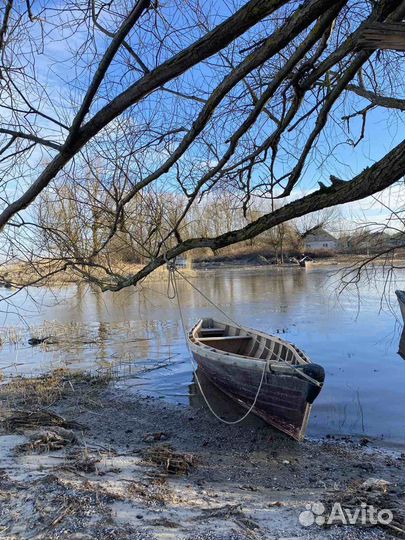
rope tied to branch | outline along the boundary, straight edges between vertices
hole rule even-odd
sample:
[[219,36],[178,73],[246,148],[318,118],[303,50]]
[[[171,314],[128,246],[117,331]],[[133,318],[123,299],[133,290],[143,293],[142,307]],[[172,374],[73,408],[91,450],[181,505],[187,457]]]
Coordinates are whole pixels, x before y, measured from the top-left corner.
[[176,292],[175,274],[176,268],[176,264],[175,259],[169,261],[165,256],[168,273],[167,296],[170,300],[173,300],[176,296],[177,290]]

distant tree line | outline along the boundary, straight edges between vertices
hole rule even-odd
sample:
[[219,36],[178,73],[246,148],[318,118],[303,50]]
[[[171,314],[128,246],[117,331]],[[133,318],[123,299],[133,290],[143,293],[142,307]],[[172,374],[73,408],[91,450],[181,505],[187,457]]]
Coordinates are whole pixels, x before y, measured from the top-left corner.
[[[208,194],[204,201],[188,211],[175,235],[171,234],[174,227],[187,203],[187,198],[181,194],[155,190],[150,188],[135,196],[121,214],[117,230],[113,238],[109,238],[112,225],[115,219],[113,194],[104,189],[98,178],[91,177],[96,171],[87,170],[80,182],[73,182],[67,177],[58,182],[38,198],[36,205],[36,220],[40,227],[40,235],[36,238],[37,249],[54,261],[64,261],[70,258],[85,259],[95,252],[101,253],[97,262],[113,264],[121,262],[144,264],[150,259],[163,242],[168,249],[190,238],[219,236],[230,230],[241,228],[265,215],[272,203],[259,198],[252,198],[247,209],[242,208],[237,194],[219,189]],[[287,255],[299,256],[304,249],[303,233],[319,227],[335,224],[340,214],[333,209],[313,214],[307,218],[280,224],[240,244],[226,253],[253,252],[260,248],[275,257],[276,261],[283,263]],[[211,258],[215,253],[210,248],[191,251],[189,257],[195,260]]]

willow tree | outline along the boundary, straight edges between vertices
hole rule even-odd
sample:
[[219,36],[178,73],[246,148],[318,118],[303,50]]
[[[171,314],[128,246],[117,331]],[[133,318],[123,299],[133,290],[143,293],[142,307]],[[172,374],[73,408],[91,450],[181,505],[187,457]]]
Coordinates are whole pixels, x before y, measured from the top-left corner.
[[[1,181],[0,223],[4,261],[27,259],[43,278],[46,274],[44,263],[53,262],[52,273],[74,268],[105,288],[116,290],[139,282],[166,261],[195,248],[217,249],[250,239],[291,219],[370,196],[398,182],[405,173],[405,139],[383,136],[387,126],[400,125],[405,108],[403,52],[375,50],[376,45],[364,43],[364,31],[371,25],[401,23],[405,14],[405,3],[397,0],[243,0],[219,1],[209,0],[125,1],[77,0],[59,2],[6,0],[2,5],[0,33]],[[144,208],[151,192],[167,194],[159,202],[159,221],[166,227],[154,227],[152,217],[144,226],[159,238],[151,244],[145,265],[132,275],[123,275],[112,268],[104,255],[124,228],[136,246],[139,227],[128,227],[128,222],[144,219],[135,210]],[[271,201],[263,215],[217,235],[192,236],[185,227],[192,212],[219,191],[231,193],[237,203],[235,210],[247,216],[252,201],[261,198]],[[56,218],[44,223],[37,205],[68,192],[78,216],[97,216],[98,241],[84,243],[88,248],[79,251]],[[379,136],[385,139],[378,146],[378,157],[365,158],[365,149]],[[177,197],[176,212],[166,216],[164,201]],[[370,113],[378,120],[379,133],[369,133],[368,120]],[[51,249],[50,237],[64,244],[63,253]],[[82,224],[83,235],[87,234],[85,217]]]

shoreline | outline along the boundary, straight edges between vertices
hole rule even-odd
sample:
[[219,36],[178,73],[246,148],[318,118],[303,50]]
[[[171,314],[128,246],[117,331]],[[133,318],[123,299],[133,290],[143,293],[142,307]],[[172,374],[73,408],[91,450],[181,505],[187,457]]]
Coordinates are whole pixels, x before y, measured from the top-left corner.
[[[0,536],[6,540],[53,539],[180,539],[223,540],[300,538],[305,539],[389,539],[397,531],[389,527],[367,527],[338,524],[322,527],[315,524],[307,527],[301,524],[299,516],[310,504],[321,503],[328,509],[336,501],[350,506],[352,499],[393,509],[395,527],[404,529],[404,455],[372,446],[366,441],[327,439],[297,443],[260,421],[236,426],[223,426],[204,408],[180,407],[158,399],[135,394],[118,387],[107,378],[97,378],[84,374],[71,374],[60,371],[35,379],[15,381],[0,385],[0,402],[2,406],[0,437],[0,498],[3,508],[0,514]],[[372,477],[389,483],[372,484],[370,489],[363,486]]]
[[[204,261],[193,262],[190,267],[179,267],[180,271],[190,278],[196,277],[209,270],[247,269],[251,270],[270,269],[278,270],[285,269],[298,269],[305,271],[306,269],[293,262],[275,263],[260,255],[252,255],[252,257],[234,258],[221,258]],[[69,286],[75,284],[91,284],[91,282],[71,272],[62,272],[33,284],[28,281],[32,279],[32,266],[5,267],[0,275],[0,288],[13,291],[19,285],[36,288],[47,287],[56,287]],[[315,258],[309,271],[329,266],[334,267],[350,268],[368,259],[365,255],[350,256],[346,255],[335,255],[337,256]],[[145,278],[142,283],[152,283],[167,278],[167,268],[163,266],[158,268]],[[124,275],[132,275],[142,269],[143,265],[127,263],[113,270]],[[375,266],[383,267],[387,262],[381,259],[376,259],[371,263]],[[396,264],[405,264],[405,259],[395,259]]]

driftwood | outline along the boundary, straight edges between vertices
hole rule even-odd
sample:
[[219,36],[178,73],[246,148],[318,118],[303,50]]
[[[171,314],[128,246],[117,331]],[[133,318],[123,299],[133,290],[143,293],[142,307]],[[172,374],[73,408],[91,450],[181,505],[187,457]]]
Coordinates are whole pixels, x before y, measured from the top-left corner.
[[167,473],[179,475],[182,474],[187,474],[193,466],[195,466],[197,460],[193,454],[189,453],[182,453],[174,451],[170,445],[161,445],[146,449],[144,452],[144,457],[149,461],[164,468]]
[[15,431],[36,428],[40,426],[57,426],[68,429],[83,429],[84,426],[74,421],[69,421],[53,412],[44,410],[38,410],[34,411],[26,410],[14,410],[3,422],[3,428],[9,431]]

